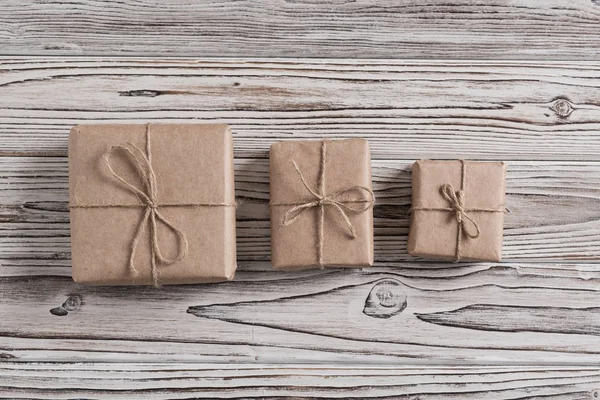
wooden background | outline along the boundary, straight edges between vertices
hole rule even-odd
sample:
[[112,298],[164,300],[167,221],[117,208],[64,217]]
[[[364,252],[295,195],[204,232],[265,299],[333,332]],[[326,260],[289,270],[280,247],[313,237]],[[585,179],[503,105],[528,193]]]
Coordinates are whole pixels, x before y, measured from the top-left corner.
[[[420,1],[327,0],[203,1],[3,0],[0,4],[0,398],[176,398],[581,399],[600,399],[600,0]],[[68,208],[67,135],[72,124],[114,122],[223,122],[232,125],[235,140],[239,271],[235,281],[218,284],[153,288],[85,287],[71,281]],[[270,264],[268,205],[268,148],[274,141],[327,138],[365,137],[370,140],[373,160],[376,266],[361,270],[314,270],[294,273],[274,272]],[[504,260],[500,263],[434,263],[406,255],[411,163],[418,158],[462,158],[506,161],[508,165]],[[392,295],[395,307],[381,307],[381,294]]]

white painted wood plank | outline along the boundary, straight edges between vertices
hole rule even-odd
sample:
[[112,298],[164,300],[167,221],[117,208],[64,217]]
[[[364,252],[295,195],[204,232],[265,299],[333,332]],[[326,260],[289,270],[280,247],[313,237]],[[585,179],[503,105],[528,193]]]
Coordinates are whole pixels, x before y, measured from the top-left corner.
[[[506,261],[563,261],[598,262],[600,257],[600,164],[595,162],[538,162],[515,161],[508,163],[507,188],[507,206],[512,212],[506,215],[503,253]],[[68,207],[68,174],[66,157],[0,157],[0,255],[4,267],[15,265],[12,260],[64,260],[70,258]],[[375,259],[382,262],[417,261],[406,253],[410,201],[412,160],[374,160],[373,165],[374,190],[377,200],[375,208]],[[268,203],[268,160],[236,159],[236,195],[239,202],[237,235],[238,239],[238,260],[270,260],[270,227]]]
[[4,58],[0,62],[0,155],[66,155],[67,134],[71,126],[80,123],[165,121],[170,122],[223,122],[232,125],[235,137],[235,156],[242,158],[266,158],[269,144],[283,140],[355,137],[370,139],[373,159],[468,158],[507,160],[600,160],[600,63],[399,61],[305,60],[224,60],[55,57],[35,58]]
[[0,50],[5,54],[164,55],[294,57],[335,57],[489,59],[535,59],[598,60],[597,44],[600,39],[600,5],[597,0],[514,0],[510,2],[499,0],[484,1],[466,0],[450,2],[438,0],[417,3],[407,0],[382,3],[374,0],[346,1],[337,0],[317,1],[260,1],[244,0],[232,2],[221,0],[197,2],[174,0],[155,2],[128,0],[116,2],[80,0],[74,2],[23,0],[3,0],[0,4]]
[[52,399],[91,398],[129,399],[142,396],[149,399],[226,398],[236,399],[247,398],[274,399],[286,398],[319,399],[385,399],[400,398],[437,399],[531,399],[535,398],[556,399],[594,399],[600,387],[600,371],[594,368],[560,367],[475,367],[392,367],[323,365],[318,367],[277,365],[134,364],[76,363],[46,363],[40,364],[0,363],[0,397]]
[[[549,364],[598,366],[599,362],[598,291],[600,152],[600,63],[462,62],[315,60],[221,60],[58,57],[34,58],[3,57],[0,68],[0,210],[0,358],[16,361],[69,361],[315,363],[528,365]],[[230,123],[234,129],[238,199],[243,200],[239,216],[240,271],[235,282],[161,289],[87,287],[74,284],[69,277],[66,140],[70,125],[83,122],[148,121],[216,121]],[[379,201],[376,210],[377,265],[370,269],[351,271],[328,270],[291,273],[274,272],[267,261],[269,252],[267,149],[273,141],[307,138],[367,137],[373,145],[375,190]],[[410,189],[410,162],[425,157],[509,160],[508,203],[504,263],[459,265],[418,262],[404,252]],[[535,392],[558,398],[590,396],[579,387],[573,392]],[[391,298],[403,300],[388,308],[379,303],[378,290],[391,290]],[[79,305],[61,317],[49,312],[69,300]],[[497,396],[525,397],[520,388]],[[395,397],[408,392],[381,391]]]
[[[600,361],[599,290],[600,271],[597,265],[565,264],[438,264],[416,269],[414,264],[379,265],[365,270],[318,270],[301,273],[278,273],[265,264],[243,263],[235,281],[217,284],[165,287],[160,290],[142,287],[89,287],[76,284],[67,276],[36,276],[24,271],[0,278],[0,292],[3,296],[0,312],[0,357],[16,361],[157,361],[297,363],[336,363],[420,364],[431,363],[497,365],[571,364],[597,366]],[[72,305],[67,315],[55,315],[50,311],[66,302]],[[392,298],[400,307],[381,304]]]

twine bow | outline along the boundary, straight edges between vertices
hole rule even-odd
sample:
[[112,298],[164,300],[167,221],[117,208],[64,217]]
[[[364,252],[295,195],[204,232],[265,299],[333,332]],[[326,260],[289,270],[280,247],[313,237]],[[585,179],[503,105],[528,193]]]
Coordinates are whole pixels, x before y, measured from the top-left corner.
[[[329,206],[334,208],[342,218],[349,237],[352,239],[356,239],[356,231],[349,217],[348,213],[352,213],[357,214],[365,212],[374,206],[375,200],[373,192],[368,188],[361,186],[353,186],[339,190],[329,195],[326,194],[325,186],[326,158],[326,140],[322,141],[321,150],[319,182],[318,188],[312,188],[307,182],[303,174],[295,161],[291,161],[303,185],[314,199],[305,202],[289,203],[271,203],[271,206],[293,206],[286,213],[280,225],[284,227],[291,225],[295,222],[307,211],[314,208],[318,208],[319,216],[317,229],[318,233],[317,250],[318,267],[324,268],[323,252],[324,240],[325,208]],[[344,196],[352,193],[360,195],[367,194],[368,198],[359,200],[343,200]]]
[[[441,188],[441,192],[443,196],[451,205],[451,210],[455,211],[455,217],[463,232],[467,234],[472,239],[478,238],[480,234],[480,229],[478,224],[468,215],[467,211],[475,211],[475,209],[465,209],[464,200],[465,194],[464,190],[455,191],[454,187],[450,184],[444,184]],[[473,232],[468,229],[469,225],[476,230]]]
[[[188,249],[188,243],[185,234],[169,222],[159,211],[160,206],[157,202],[157,188],[156,177],[151,162],[150,142],[147,140],[146,156],[141,149],[133,144],[117,145],[111,147],[108,152],[104,154],[104,160],[109,171],[123,186],[136,195],[145,208],[143,216],[138,224],[130,246],[129,268],[135,277],[140,273],[135,266],[134,260],[138,243],[146,225],[149,225],[151,248],[151,274],[154,285],[159,287],[157,265],[169,266],[179,261],[186,256]],[[117,152],[122,152],[136,171],[144,186],[144,192],[126,180],[114,170],[111,164],[111,157]],[[157,222],[161,223],[177,236],[179,247],[176,257],[171,259],[164,257],[161,252],[157,230]]]
[[[147,224],[149,228],[151,249],[151,272],[152,282],[155,287],[160,287],[158,267],[171,265],[180,261],[186,257],[188,249],[188,242],[185,234],[177,228],[162,215],[159,209],[166,207],[235,207],[235,204],[227,203],[158,203],[158,190],[156,176],[152,166],[152,161],[149,124],[146,124],[145,138],[146,142],[146,153],[132,143],[128,143],[111,146],[107,152],[102,156],[107,168],[114,178],[125,188],[134,194],[140,202],[139,204],[72,204],[69,208],[143,208],[144,212],[136,228],[134,236],[130,244],[128,267],[133,275],[137,276],[139,272],[134,262],[136,251],[141,237]],[[143,185],[142,190],[129,182],[120,174],[114,170],[111,160],[117,152],[124,154],[128,162],[135,170]],[[178,250],[175,258],[166,258],[161,251],[160,238],[157,229],[159,223],[163,225],[177,237],[178,245]]]
[[469,214],[475,212],[484,212],[491,213],[506,212],[505,206],[493,208],[465,208],[465,199],[466,161],[461,159],[461,189],[456,191],[451,184],[445,184],[440,187],[441,195],[450,203],[450,207],[413,207],[410,211],[442,211],[453,212],[458,225],[455,252],[455,262],[460,262],[462,255],[462,240],[463,232],[469,239],[475,239],[479,238],[481,232],[479,226]]

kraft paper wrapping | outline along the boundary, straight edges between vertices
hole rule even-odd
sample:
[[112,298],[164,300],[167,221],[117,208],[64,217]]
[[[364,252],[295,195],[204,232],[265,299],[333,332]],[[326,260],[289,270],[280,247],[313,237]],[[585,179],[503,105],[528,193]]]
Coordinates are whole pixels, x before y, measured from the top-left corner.
[[[236,266],[235,207],[161,207],[160,204],[203,203],[226,203],[235,204],[232,137],[227,125],[176,124],[150,124],[148,128],[151,141],[152,157],[151,164],[156,176],[158,210],[174,226],[185,234],[188,242],[187,256],[173,265],[158,266],[160,284],[183,284],[229,280],[233,278]],[[139,273],[135,277],[128,267],[131,243],[144,212],[144,208],[70,208],[73,278],[76,282],[106,285],[144,285],[152,283],[150,262],[151,258],[150,229],[146,226],[139,240],[134,261]],[[101,205],[112,204],[139,205],[140,201],[134,193],[123,187],[107,168],[103,156],[111,146],[128,142],[142,149],[146,149],[146,125],[83,125],[73,127],[69,137],[69,205]],[[129,182],[142,189],[142,181],[126,158],[115,154],[112,161],[113,169]],[[177,237],[160,222],[156,229],[164,257],[173,258],[178,248]]]
[[[291,161],[295,161],[310,187],[317,187],[320,173],[321,149],[322,141],[292,141],[272,144],[270,152],[270,204],[302,202],[314,200],[303,184]],[[372,207],[361,213],[347,213],[356,233],[355,239],[349,238],[343,218],[332,206],[326,206],[323,230],[323,265],[329,267],[365,267],[373,265],[373,216]],[[292,225],[280,226],[290,206],[271,206],[271,228],[272,264],[279,269],[301,269],[319,266],[317,253],[319,208],[315,207],[305,211]],[[370,153],[368,142],[363,139],[326,141],[325,181],[326,195],[354,186],[361,186],[372,190],[371,176]],[[357,199],[357,193],[347,195],[348,200]]]
[[[460,161],[444,161],[422,160],[414,163],[412,169],[412,202],[413,212],[411,218],[408,243],[408,252],[412,255],[429,258],[450,259],[455,260],[458,229],[458,223],[454,212],[442,211],[414,210],[418,208],[442,208],[451,206],[439,191],[443,184],[450,184],[458,191],[461,187],[462,166]],[[505,203],[505,176],[506,168],[504,162],[480,162],[466,161],[465,170],[464,205],[466,209],[470,208],[493,209],[503,208]],[[501,257],[503,232],[504,212],[483,212],[472,211],[467,214],[476,222],[480,230],[480,236],[473,239],[463,233],[461,237],[461,260],[499,261]]]

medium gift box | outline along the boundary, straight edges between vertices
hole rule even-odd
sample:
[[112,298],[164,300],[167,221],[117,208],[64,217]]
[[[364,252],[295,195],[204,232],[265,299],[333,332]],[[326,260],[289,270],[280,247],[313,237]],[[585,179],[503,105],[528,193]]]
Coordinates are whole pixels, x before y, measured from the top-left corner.
[[147,124],[143,125],[82,125],[73,127],[69,137],[69,190],[73,278],[76,282],[107,285],[184,284],[228,280],[233,278],[236,267],[235,205],[232,137],[227,125],[177,124]]
[[373,214],[372,209],[374,202],[371,180],[370,154],[368,142],[362,138],[331,141],[292,141],[272,144],[270,152],[270,191],[272,264],[279,269],[297,269],[313,267],[364,267],[373,265]]
[[505,164],[501,162],[477,162],[460,160],[448,161],[421,160],[412,165],[412,197],[411,220],[408,243],[408,252],[412,255],[431,258],[450,259],[455,261],[466,260],[497,261],[501,260],[504,215],[505,209]]

